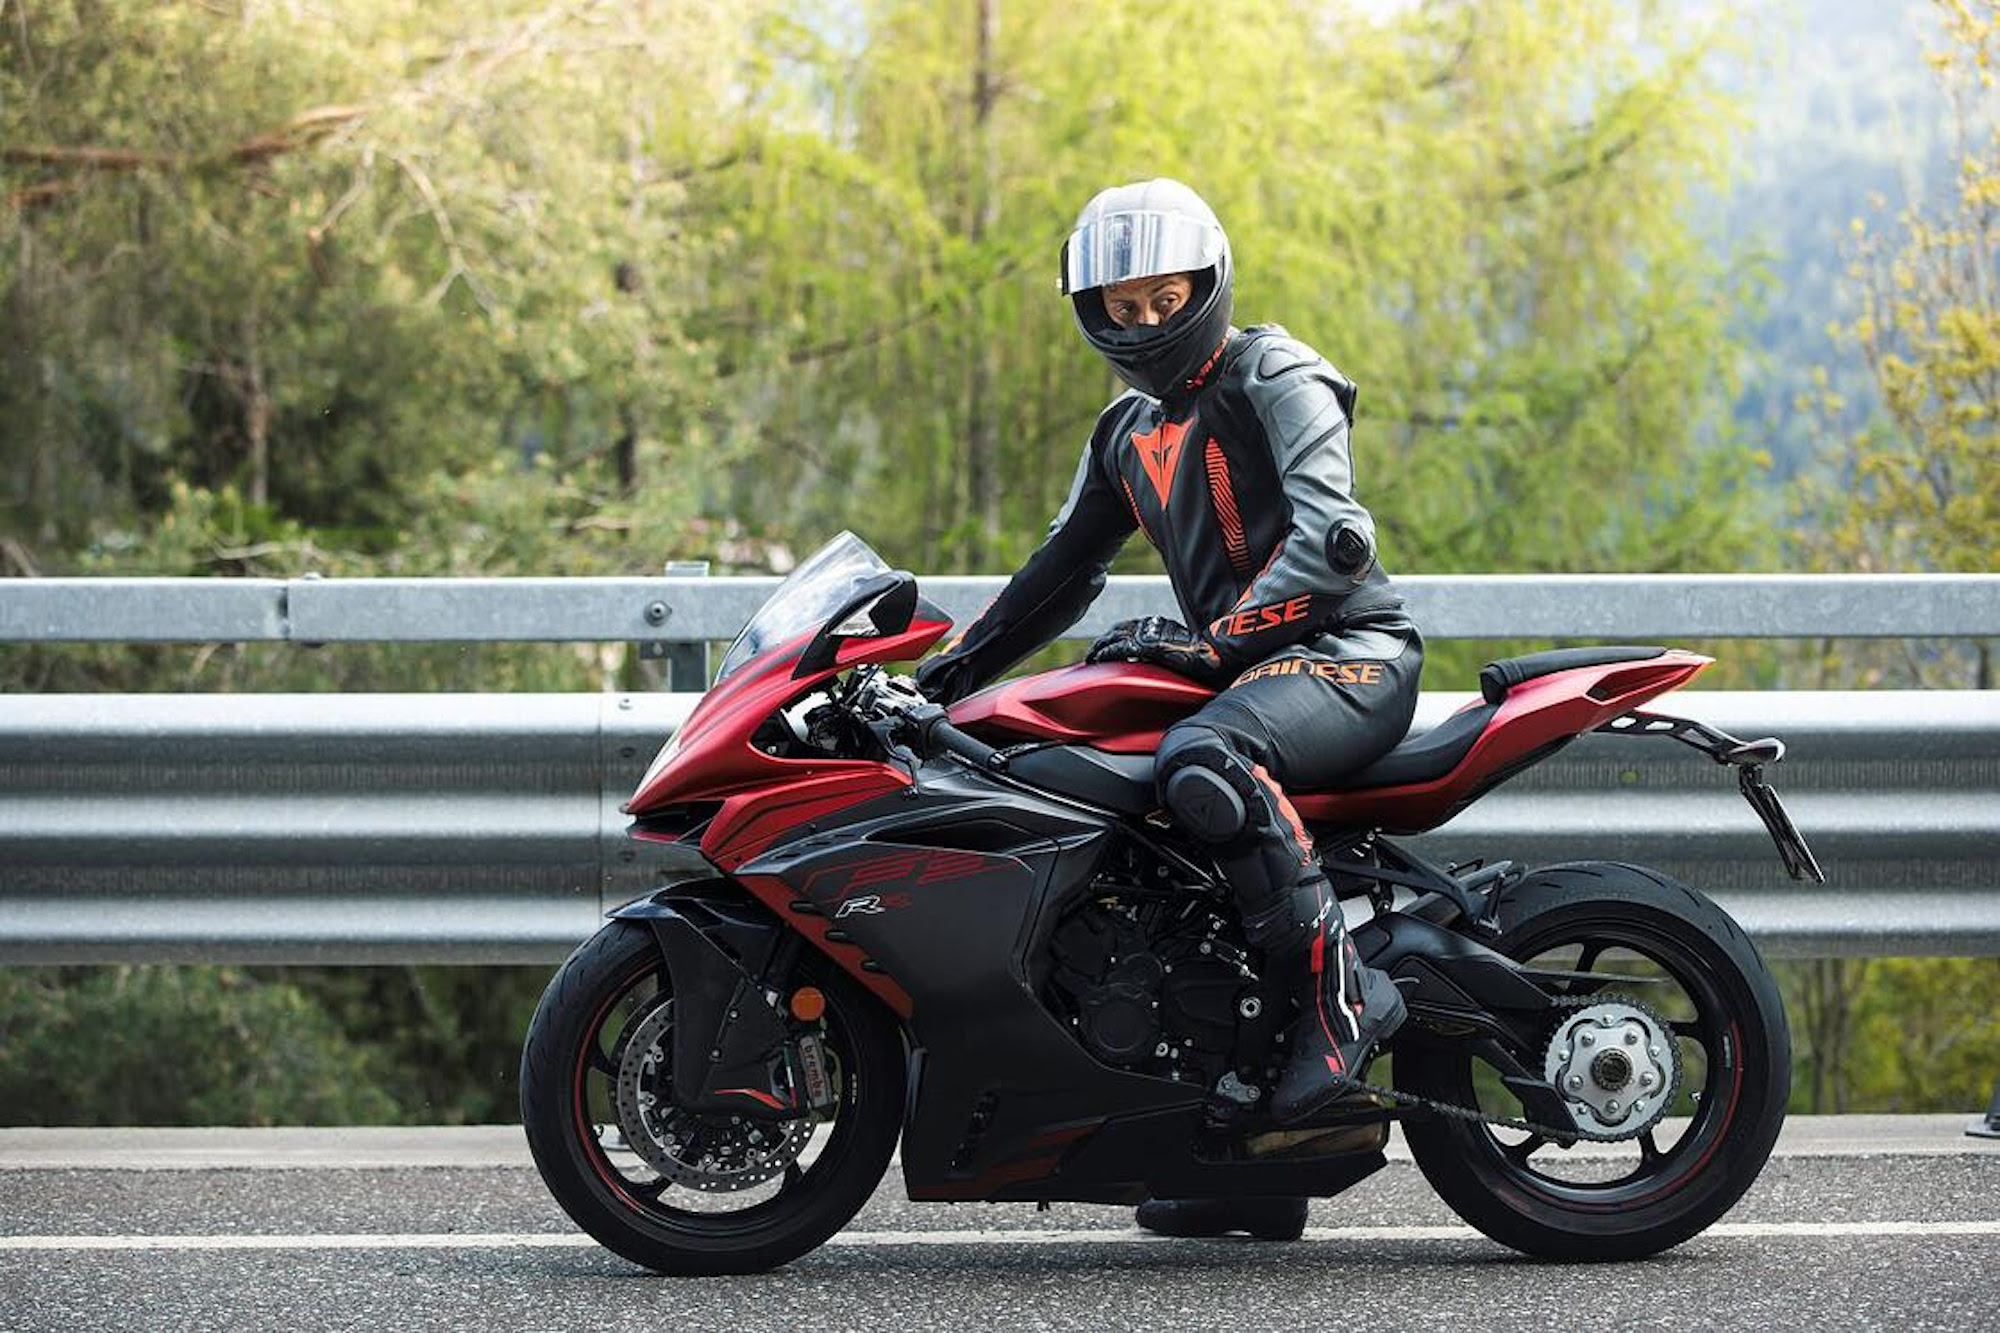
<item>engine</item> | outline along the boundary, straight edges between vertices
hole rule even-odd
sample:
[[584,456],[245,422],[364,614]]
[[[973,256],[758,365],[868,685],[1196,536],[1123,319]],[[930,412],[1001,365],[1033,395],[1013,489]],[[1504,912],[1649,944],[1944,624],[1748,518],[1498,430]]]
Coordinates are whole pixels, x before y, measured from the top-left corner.
[[1250,1086],[1267,1084],[1274,1043],[1282,1021],[1282,994],[1266,987],[1232,917],[1207,898],[1180,888],[1141,886],[1138,877],[1110,876],[1099,881],[1095,895],[1064,918],[1051,939],[1052,966],[1044,993],[1052,1010],[1071,1027],[1081,1044],[1101,1061],[1140,1072],[1191,1082],[1247,1104]]

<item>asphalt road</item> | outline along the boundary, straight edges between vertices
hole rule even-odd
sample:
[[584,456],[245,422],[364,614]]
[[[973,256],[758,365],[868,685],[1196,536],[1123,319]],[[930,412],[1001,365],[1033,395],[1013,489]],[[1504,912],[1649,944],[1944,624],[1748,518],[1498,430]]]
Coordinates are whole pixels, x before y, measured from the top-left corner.
[[2000,1326],[2000,1142],[1963,1137],[1967,1117],[1795,1121],[1759,1183],[1720,1227],[1664,1256],[1629,1265],[1571,1266],[1526,1261],[1464,1229],[1400,1159],[1338,1200],[1316,1203],[1307,1239],[1290,1245],[1162,1240],[1133,1231],[1126,1210],[1070,1205],[911,1205],[895,1173],[835,1242],[772,1275],[716,1280],[662,1280],[581,1238],[544,1193],[514,1130],[360,1131],[0,1131],[0,1329],[237,1329],[904,1328],[908,1327],[1253,1329],[1329,1325],[1566,1329],[1571,1327],[1988,1329]]

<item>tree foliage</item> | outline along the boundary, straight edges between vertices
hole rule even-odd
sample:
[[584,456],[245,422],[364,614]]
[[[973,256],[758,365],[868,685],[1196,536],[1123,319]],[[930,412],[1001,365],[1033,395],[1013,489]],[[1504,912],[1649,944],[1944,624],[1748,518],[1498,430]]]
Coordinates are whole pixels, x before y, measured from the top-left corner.
[[17,3],[0,29],[0,191],[0,321],[3,514],[19,547],[54,565],[176,505],[176,484],[211,492],[233,485],[251,505],[312,529],[321,549],[387,552],[419,545],[403,527],[434,494],[429,479],[507,459],[552,458],[555,474],[592,466],[618,495],[637,491],[642,471],[692,473],[709,445],[703,356],[686,331],[713,240],[682,225],[688,178],[713,152],[742,24],[720,5],[490,2],[461,9],[390,0],[335,9],[276,3],[109,5]]
[[[1910,197],[1891,217],[1886,200],[1877,200],[1876,220],[1854,219],[1847,277],[1860,313],[1833,330],[1837,343],[1865,364],[1880,395],[1881,410],[1857,430],[1840,430],[1847,404],[1825,370],[1802,407],[1827,423],[1830,473],[1815,499],[1817,521],[1798,543],[1821,568],[1860,572],[1912,569],[1975,572],[1994,569],[2000,506],[2000,105],[1994,66],[2000,59],[2000,0],[1933,0],[1941,45],[1927,57],[1942,89],[1956,170],[1944,200]],[[1873,653],[1857,659],[1873,680],[1939,686],[1994,686],[1993,644],[1977,642],[1916,650],[1900,644],[1889,661]],[[1821,672],[1827,684],[1839,683],[1843,662],[1834,657]]]
[[791,333],[787,355],[765,362],[765,381],[790,385],[772,420],[783,447],[737,495],[743,507],[766,506],[771,470],[799,482],[779,489],[797,526],[824,528],[852,514],[855,491],[870,496],[870,532],[917,567],[1005,568],[1035,543],[1113,381],[1084,348],[1053,285],[1055,252],[1075,210],[1103,185],[1160,173],[1187,179],[1215,203],[1234,242],[1241,320],[1285,322],[1363,384],[1358,460],[1390,561],[1399,569],[1719,569],[1757,558],[1741,483],[1747,456],[1725,446],[1734,350],[1723,323],[1740,286],[1712,260],[1689,222],[1691,194],[1724,172],[1731,112],[1703,64],[1722,34],[1638,7],[1557,1],[1426,6],[1377,20],[1312,4],[1098,6],[1014,2],[990,25],[991,6],[877,2],[847,48],[822,40],[798,57],[790,150],[743,183],[757,203],[750,249],[768,257],[741,323]]
[[340,1029],[326,1009],[293,984],[261,982],[234,968],[118,968],[77,972],[11,969],[0,973],[0,1106],[9,1125],[377,1123],[394,1116],[396,1102],[379,1086],[379,1059]]

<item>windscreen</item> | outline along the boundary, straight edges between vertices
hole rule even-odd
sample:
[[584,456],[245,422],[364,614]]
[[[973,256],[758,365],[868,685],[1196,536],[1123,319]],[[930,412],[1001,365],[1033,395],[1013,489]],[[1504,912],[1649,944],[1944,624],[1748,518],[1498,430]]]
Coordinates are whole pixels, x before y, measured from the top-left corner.
[[889,567],[864,541],[845,530],[794,569],[744,627],[724,655],[713,682],[719,684],[760,653],[823,624],[870,577],[889,572]]

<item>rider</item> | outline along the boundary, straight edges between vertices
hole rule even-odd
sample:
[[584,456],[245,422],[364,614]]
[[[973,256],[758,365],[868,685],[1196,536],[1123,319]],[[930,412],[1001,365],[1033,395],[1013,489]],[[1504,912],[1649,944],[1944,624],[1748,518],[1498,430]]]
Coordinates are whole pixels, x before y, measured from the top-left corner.
[[[1191,188],[1158,179],[1103,190],[1084,208],[1063,248],[1061,282],[1084,338],[1131,388],[1103,410],[1046,539],[963,635],[917,670],[929,697],[948,704],[982,686],[1074,624],[1103,587],[1108,565],[1135,528],[1160,550],[1185,621],[1155,616],[1120,623],[1094,643],[1086,660],[1154,663],[1219,690],[1208,704],[1167,731],[1156,756],[1159,799],[1184,830],[1209,845],[1235,892],[1249,942],[1297,980],[1298,1015],[1287,1032],[1288,1063],[1269,1103],[1279,1120],[1300,1120],[1350,1087],[1373,1048],[1403,1021],[1405,1005],[1388,976],[1359,962],[1307,833],[1283,788],[1327,787],[1389,750],[1405,735],[1415,707],[1422,641],[1377,559],[1373,519],[1355,497],[1349,438],[1356,386],[1280,326],[1232,327],[1232,255],[1218,218]],[[1239,1229],[1288,1238],[1303,1228],[1304,1200],[1229,1200],[1147,1204],[1140,1223],[1183,1235]]]

